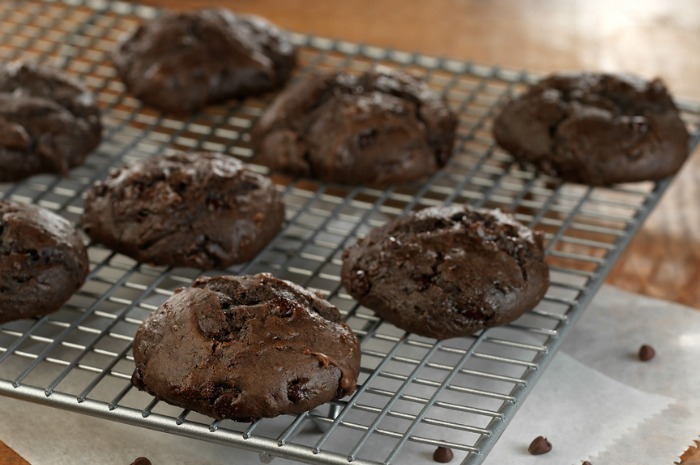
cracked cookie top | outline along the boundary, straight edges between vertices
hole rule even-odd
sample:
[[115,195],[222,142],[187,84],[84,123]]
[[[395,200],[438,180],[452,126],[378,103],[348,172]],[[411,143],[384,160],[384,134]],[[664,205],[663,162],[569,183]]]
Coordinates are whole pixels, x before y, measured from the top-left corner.
[[417,180],[428,176],[444,166],[452,155],[457,119],[443,98],[419,79],[406,73],[379,66],[359,76],[340,73],[306,75],[286,88],[273,102],[261,117],[252,134],[253,145],[257,155],[257,161],[276,170],[297,176],[311,177],[326,181],[355,185],[385,186],[393,183]]
[[192,113],[211,103],[233,98],[241,98],[260,94],[282,86],[289,77],[296,63],[296,50],[286,33],[261,17],[238,14],[222,8],[208,8],[189,12],[168,12],[139,26],[120,41],[112,56],[119,75],[131,92],[146,103],[167,112],[178,114]]
[[135,336],[133,350],[136,367],[132,379],[134,385],[169,403],[220,419],[247,421],[257,418],[304,412],[330,400],[341,398],[355,391],[360,364],[360,349],[359,342],[334,306],[316,295],[294,284],[264,273],[252,276],[227,276],[197,279],[191,288],[181,288],[143,322]]
[[42,173],[55,173],[66,175],[70,168],[81,165],[88,154],[98,146],[101,140],[100,112],[93,95],[82,82],[58,70],[26,62],[16,61],[0,65],[0,182],[18,181],[32,175]]
[[430,207],[402,217],[373,230],[344,251],[341,278],[346,290],[359,302],[398,327],[425,336],[442,339],[469,335],[488,327],[506,324],[532,308],[542,299],[549,285],[548,268],[545,261],[541,234],[534,232],[499,210],[472,209],[464,206]]
[[246,168],[242,162],[222,154],[204,152],[198,153],[179,153],[136,161],[113,171],[106,180],[97,182],[87,191],[81,225],[92,239],[139,261],[160,265],[187,266],[203,269],[222,268],[251,259],[278,233],[284,219],[284,207],[280,196],[271,180]]
[[676,173],[688,156],[689,135],[676,106],[662,81],[658,79],[647,81],[635,76],[623,74],[570,73],[552,75],[539,82],[522,95],[509,101],[494,121],[493,133],[498,144],[522,162],[532,164],[544,173],[564,180],[592,185],[602,185],[660,179]]
[[57,310],[81,287],[88,273],[89,265],[87,250],[81,238],[71,223],[62,217],[38,206],[22,204],[6,200],[0,200],[0,323],[18,319],[42,316]]

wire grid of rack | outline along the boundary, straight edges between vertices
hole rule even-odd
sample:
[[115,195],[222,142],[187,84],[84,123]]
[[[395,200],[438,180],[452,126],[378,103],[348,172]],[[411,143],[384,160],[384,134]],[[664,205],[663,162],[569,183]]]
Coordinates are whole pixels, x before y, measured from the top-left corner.
[[[259,452],[263,462],[277,456],[304,462],[378,464],[429,461],[435,446],[450,446],[463,464],[480,464],[552,357],[562,339],[597,290],[637,229],[656,203],[671,180],[598,188],[564,184],[521,168],[494,145],[490,132],[492,118],[503,102],[534,79],[530,74],[302,35],[292,35],[300,50],[299,75],[316,69],[359,72],[379,63],[400,68],[424,78],[430,86],[444,93],[460,117],[456,154],[447,167],[426,181],[379,190],[273,176],[285,199],[287,223],[275,240],[251,262],[218,273],[244,274],[266,271],[322,293],[341,310],[362,342],[362,369],[356,394],[300,416],[285,416],[248,423],[218,421],[159,402],[130,386],[132,369],[131,340],[140,322],[178,287],[186,286],[202,273],[198,270],[147,266],[94,244],[89,245],[91,272],[85,285],[59,312],[37,320],[16,321],[0,326],[0,394],[56,407]],[[372,312],[356,304],[338,282],[342,250],[371,228],[413,210],[453,202],[513,211],[519,220],[546,233],[546,248],[552,283],[542,304],[512,324],[468,337],[437,341],[406,333],[377,319]],[[92,0],[48,1],[13,1],[0,14],[0,60],[22,59],[58,66],[83,79],[96,93],[103,111],[104,139],[99,149],[67,177],[40,175],[16,184],[0,184],[0,197],[38,204],[77,223],[81,213],[84,189],[118,165],[175,149],[220,151],[249,162],[252,154],[247,133],[271,97],[230,102],[185,119],[170,118],[143,106],[123,90],[108,56],[119,35],[159,13],[153,8],[124,3]],[[682,103],[684,117],[692,133],[691,148],[699,141],[700,106]]]

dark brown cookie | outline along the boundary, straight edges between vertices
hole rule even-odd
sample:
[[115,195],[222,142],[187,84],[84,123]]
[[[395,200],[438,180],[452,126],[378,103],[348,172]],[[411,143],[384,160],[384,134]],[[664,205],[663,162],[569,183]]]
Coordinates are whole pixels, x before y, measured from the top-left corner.
[[532,231],[498,210],[482,210],[459,206],[426,208],[369,231],[368,235],[344,251],[341,275],[342,282],[349,294],[383,318],[400,328],[425,336],[442,339],[473,334],[482,329],[508,323],[535,306],[543,297],[549,285],[548,267],[545,262],[541,235]]
[[457,119],[441,96],[428,88],[424,82],[408,74],[383,67],[377,67],[357,77],[341,73],[308,75],[289,86],[281,93],[261,117],[252,134],[253,145],[259,163],[295,176],[312,177],[331,182],[377,186],[420,179],[428,176],[444,166],[452,155]]
[[204,269],[221,268],[253,258],[279,231],[284,219],[284,206],[280,196],[271,180],[246,168],[240,161],[222,154],[201,152],[203,153],[177,153],[132,163],[112,172],[106,180],[96,182],[87,192],[81,225],[92,239],[139,261],[160,265],[187,266]]
[[296,50],[285,33],[264,19],[256,16],[236,14],[224,9],[205,9],[191,12],[168,12],[157,18],[141,25],[119,43],[112,56],[120,77],[132,93],[147,104],[167,112],[182,114],[195,112],[208,104],[234,98],[256,95],[280,87],[285,83],[296,63]]
[[229,276],[197,279],[191,288],[180,289],[145,320],[136,333],[133,346],[135,369],[132,379],[134,385],[169,403],[220,419],[247,421],[256,418],[301,413],[328,401],[341,398],[354,392],[360,367],[360,349],[359,342],[334,306],[312,293],[298,286],[264,273],[252,276]]
[[532,164],[546,174],[568,181],[597,185],[660,179],[676,173],[688,156],[689,135],[676,107],[661,79],[646,81],[631,75],[581,73],[553,75],[542,80],[523,95],[509,102],[495,120],[493,131],[497,143],[520,161]]
[[0,323],[26,318],[42,316],[58,310],[83,284],[89,270],[89,263],[86,248],[79,235],[71,223],[56,214],[34,205],[27,205],[0,199]]
[[18,181],[32,175],[42,173],[57,173],[65,175],[69,169],[82,164],[86,156],[99,145],[101,138],[100,113],[92,93],[79,81],[57,70],[21,62],[12,62],[0,66],[0,182]]

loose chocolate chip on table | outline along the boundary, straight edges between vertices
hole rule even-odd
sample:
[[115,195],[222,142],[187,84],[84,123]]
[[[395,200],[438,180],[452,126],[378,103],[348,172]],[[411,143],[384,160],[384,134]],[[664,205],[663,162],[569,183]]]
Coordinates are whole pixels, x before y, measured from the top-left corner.
[[453,459],[454,455],[452,449],[448,447],[439,446],[433,453],[433,460],[440,463],[448,463]]
[[581,464],[584,465],[592,465],[591,462],[587,461],[585,461]]
[[639,360],[646,362],[654,358],[656,354],[655,350],[652,346],[645,344],[643,344],[640,348],[638,354]]
[[540,455],[548,453],[552,450],[552,445],[546,438],[542,436],[537,436],[531,443],[528,448],[528,452],[534,455]]
[[130,465],[152,465],[150,460],[144,457],[139,457],[135,459],[135,461]]

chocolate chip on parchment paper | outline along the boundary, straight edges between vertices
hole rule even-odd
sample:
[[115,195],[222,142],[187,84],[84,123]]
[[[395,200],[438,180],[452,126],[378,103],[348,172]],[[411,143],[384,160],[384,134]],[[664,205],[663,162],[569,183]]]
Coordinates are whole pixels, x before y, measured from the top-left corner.
[[646,344],[643,344],[640,348],[638,354],[639,360],[645,362],[650,360],[654,358],[656,354],[656,353],[655,349],[651,346]]
[[552,450],[552,445],[546,438],[542,436],[537,436],[531,443],[528,448],[528,452],[533,455],[540,455],[548,453]]
[[451,461],[454,457],[452,449],[448,447],[439,446],[433,453],[433,460],[440,463],[447,463]]
[[148,459],[144,457],[139,457],[134,460],[131,465],[152,465],[151,461]]

